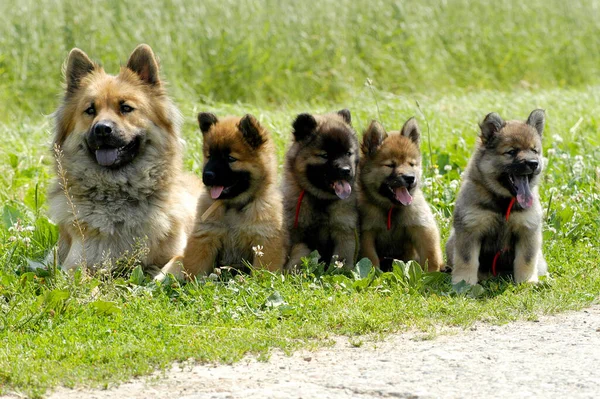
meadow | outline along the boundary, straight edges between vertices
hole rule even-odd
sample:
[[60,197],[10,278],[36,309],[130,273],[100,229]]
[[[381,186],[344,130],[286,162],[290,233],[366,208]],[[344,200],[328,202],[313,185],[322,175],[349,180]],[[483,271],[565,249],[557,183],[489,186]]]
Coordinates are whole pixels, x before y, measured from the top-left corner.
[[[0,372],[0,392],[39,397],[55,385],[104,387],[163,368],[175,361],[234,362],[249,353],[266,359],[273,348],[289,351],[326,345],[339,334],[348,335],[356,347],[394,332],[417,328],[427,340],[445,326],[469,327],[476,322],[502,323],[581,308],[597,302],[600,291],[600,134],[600,43],[599,1],[505,1],[494,5],[482,0],[432,1],[321,1],[317,3],[282,1],[98,1],[85,6],[70,0],[0,2]],[[225,269],[220,276],[183,285],[170,279],[160,284],[149,281],[139,267],[134,253],[119,274],[77,272],[70,276],[55,270],[28,272],[28,261],[42,258],[57,242],[57,229],[47,215],[46,192],[53,174],[51,146],[52,114],[62,94],[61,66],[71,47],[77,46],[114,73],[134,48],[139,42],[149,43],[161,59],[162,76],[185,117],[186,169],[201,173],[201,142],[195,116],[201,110],[223,115],[253,113],[275,135],[280,161],[290,140],[290,123],[298,112],[326,112],[349,107],[359,133],[375,118],[388,129],[398,129],[408,117],[415,115],[423,131],[424,190],[440,226],[443,242],[447,239],[460,178],[476,141],[479,120],[493,110],[507,119],[525,119],[535,107],[548,112],[543,144],[546,166],[540,189],[544,213],[544,250],[551,274],[538,285],[516,285],[501,279],[491,279],[473,288],[451,285],[449,276],[442,273],[423,274],[416,265],[398,264],[391,273],[379,273],[360,261],[354,273],[342,273],[310,259],[298,276],[264,272],[233,276]]]

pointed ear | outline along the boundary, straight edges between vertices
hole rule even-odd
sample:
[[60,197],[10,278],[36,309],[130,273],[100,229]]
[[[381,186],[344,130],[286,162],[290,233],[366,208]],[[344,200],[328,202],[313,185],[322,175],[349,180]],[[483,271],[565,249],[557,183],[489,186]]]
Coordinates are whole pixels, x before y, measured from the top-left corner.
[[98,66],[81,50],[77,48],[73,48],[68,55],[65,72],[65,76],[67,87],[67,93],[70,94],[74,93],[79,87],[82,79],[87,75],[94,71]]
[[146,44],[140,44],[131,54],[127,63],[127,68],[136,73],[142,81],[150,85],[157,85],[160,83],[159,74],[159,67],[155,56],[151,48]]
[[311,115],[306,113],[302,113],[297,116],[292,125],[293,129],[293,133],[296,142],[301,141],[308,137],[312,135],[317,127],[317,122],[315,118]]
[[211,126],[215,124],[218,120],[216,116],[212,113],[204,112],[200,112],[198,115],[198,120],[200,129],[203,134],[205,134],[210,130]]
[[351,125],[351,114],[349,110],[347,109],[342,109],[337,112],[338,115],[342,116],[342,117],[347,124]]
[[488,114],[480,125],[481,133],[481,137],[484,144],[488,144],[503,127],[504,127],[505,123],[499,114],[493,112]]
[[238,127],[242,133],[244,139],[252,148],[257,149],[263,144],[267,141],[266,132],[255,117],[250,114],[246,114],[240,121]]
[[377,122],[378,121],[373,120],[363,135],[363,140],[361,148],[364,154],[372,154],[376,152],[378,148],[382,145],[384,140],[388,136],[384,129],[382,125]]
[[542,136],[545,124],[545,111],[541,109],[537,109],[533,111],[532,112],[529,116],[526,123],[531,126],[535,128],[539,135]]
[[410,119],[406,121],[401,131],[401,135],[409,138],[418,146],[420,142],[420,130],[415,118],[411,117]]

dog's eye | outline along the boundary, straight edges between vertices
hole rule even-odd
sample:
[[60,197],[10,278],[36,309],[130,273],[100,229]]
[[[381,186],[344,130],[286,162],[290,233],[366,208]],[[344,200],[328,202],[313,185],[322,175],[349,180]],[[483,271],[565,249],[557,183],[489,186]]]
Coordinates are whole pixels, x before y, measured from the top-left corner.
[[510,149],[512,150],[509,150],[504,153],[505,155],[514,156],[517,154],[518,150],[514,149]]
[[93,104],[89,106],[84,112],[85,113],[88,115],[92,116],[96,114],[95,106]]
[[130,106],[125,104],[121,104],[120,107],[120,112],[123,113],[129,113],[133,111],[134,109],[134,108]]
[[350,151],[346,153],[346,156],[350,157],[351,155],[352,157],[352,152]]
[[321,157],[323,159],[328,159],[328,153],[322,153],[317,156]]
[[417,165],[415,163],[411,162],[408,164],[412,167],[415,167]]
[[230,156],[228,156],[228,161],[229,163],[233,163],[237,161],[238,160],[234,157]]
[[385,164],[384,166],[392,169],[395,168],[395,164],[391,163],[389,164]]
[[536,148],[532,148],[531,150],[534,154],[538,154],[538,150]]

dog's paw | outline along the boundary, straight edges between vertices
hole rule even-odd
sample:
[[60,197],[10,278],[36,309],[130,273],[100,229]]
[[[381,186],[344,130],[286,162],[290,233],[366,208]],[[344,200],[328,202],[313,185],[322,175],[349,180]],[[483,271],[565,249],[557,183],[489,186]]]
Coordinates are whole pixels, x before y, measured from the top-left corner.
[[473,274],[469,273],[457,273],[456,271],[452,271],[452,284],[458,284],[463,281],[468,284],[470,285],[474,285],[478,283],[477,273]]

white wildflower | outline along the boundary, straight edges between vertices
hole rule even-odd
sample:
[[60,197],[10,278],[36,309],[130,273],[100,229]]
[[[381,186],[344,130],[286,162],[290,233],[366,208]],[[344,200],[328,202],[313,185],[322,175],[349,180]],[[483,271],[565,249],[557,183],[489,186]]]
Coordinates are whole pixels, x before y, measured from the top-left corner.
[[253,246],[252,249],[255,255],[255,256],[260,257],[264,256],[264,252],[261,250],[263,250],[263,246],[259,245],[255,245],[257,246]]
[[556,154],[556,150],[555,148],[551,148],[547,150],[547,152],[548,156],[552,156]]
[[558,143],[562,143],[563,142],[563,138],[559,135],[558,134],[554,134],[553,136],[553,140]]
[[452,170],[452,166],[449,164],[448,164],[444,166],[444,170],[448,172]]
[[343,268],[344,264],[342,261],[336,260],[334,263],[335,267],[338,269],[339,269]]

